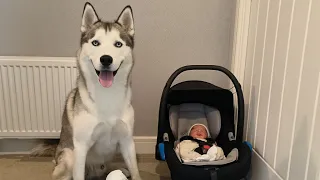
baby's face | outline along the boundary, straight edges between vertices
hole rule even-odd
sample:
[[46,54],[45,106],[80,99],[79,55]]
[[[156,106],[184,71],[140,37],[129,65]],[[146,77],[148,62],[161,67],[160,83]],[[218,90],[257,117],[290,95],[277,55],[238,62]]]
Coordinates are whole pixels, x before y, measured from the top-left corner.
[[201,125],[196,125],[191,129],[190,133],[190,137],[191,136],[194,138],[199,138],[204,139],[208,137],[208,135],[206,129],[206,128]]

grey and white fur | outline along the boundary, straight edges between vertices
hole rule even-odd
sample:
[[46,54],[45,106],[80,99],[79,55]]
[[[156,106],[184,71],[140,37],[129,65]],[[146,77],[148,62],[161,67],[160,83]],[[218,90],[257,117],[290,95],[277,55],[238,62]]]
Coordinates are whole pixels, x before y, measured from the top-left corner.
[[130,6],[126,6],[114,22],[102,21],[98,16],[94,8],[90,3],[86,3],[83,10],[81,30],[81,46],[77,53],[77,63],[79,75],[77,79],[76,86],[69,94],[65,102],[65,107],[62,119],[62,125],[60,137],[58,143],[43,144],[35,148],[32,153],[33,156],[42,155],[53,153],[55,165],[52,175],[53,180],[71,180],[100,179],[105,179],[108,172],[109,165],[115,154],[118,146],[128,169],[127,174],[134,180],[141,180],[138,169],[134,142],[133,140],[134,110],[131,104],[131,72],[134,64],[132,51],[134,46],[134,20],[132,10]]

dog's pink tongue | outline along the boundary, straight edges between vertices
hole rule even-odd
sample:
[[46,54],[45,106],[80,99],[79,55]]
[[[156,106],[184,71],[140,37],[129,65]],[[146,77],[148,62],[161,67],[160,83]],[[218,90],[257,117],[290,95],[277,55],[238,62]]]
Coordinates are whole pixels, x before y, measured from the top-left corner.
[[99,77],[99,81],[102,86],[107,88],[111,86],[113,82],[113,72],[109,71],[100,71]]

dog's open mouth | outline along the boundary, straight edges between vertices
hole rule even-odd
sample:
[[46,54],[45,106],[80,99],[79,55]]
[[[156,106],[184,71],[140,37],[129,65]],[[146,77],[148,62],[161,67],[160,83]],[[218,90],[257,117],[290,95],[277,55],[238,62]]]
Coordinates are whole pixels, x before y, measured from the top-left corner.
[[118,70],[114,71],[103,70],[99,71],[96,70],[96,74],[98,75],[99,79],[99,81],[102,86],[107,88],[112,86],[113,81],[114,77],[117,73]]
[[99,78],[99,81],[102,86],[106,88],[108,88],[112,86],[114,79],[114,78],[122,64],[123,63],[121,63],[118,68],[117,70],[113,71],[107,70],[103,70],[99,71],[95,69],[96,73]]

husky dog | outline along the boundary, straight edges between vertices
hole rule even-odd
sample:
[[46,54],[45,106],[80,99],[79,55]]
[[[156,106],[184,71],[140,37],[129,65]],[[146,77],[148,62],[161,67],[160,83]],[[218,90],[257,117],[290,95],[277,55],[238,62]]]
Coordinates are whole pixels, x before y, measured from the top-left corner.
[[62,127],[59,141],[54,144],[44,144],[34,149],[31,155],[40,156],[53,151],[55,166],[51,177],[56,180],[82,180],[100,177],[105,179],[107,174],[106,170],[119,146],[119,148],[129,172],[126,173],[134,180],[141,180],[137,165],[135,147],[133,139],[134,110],[131,104],[131,71],[134,63],[132,52],[134,45],[134,20],[132,10],[130,6],[126,6],[122,11],[117,19],[113,22],[102,21],[98,16],[94,8],[90,3],[86,3],[83,10],[81,30],[81,46],[77,53],[77,64],[79,73],[76,84],[77,85],[69,94],[65,103],[65,107],[62,119]]

